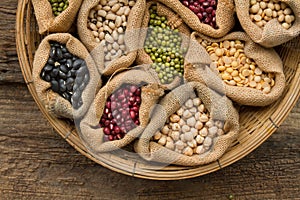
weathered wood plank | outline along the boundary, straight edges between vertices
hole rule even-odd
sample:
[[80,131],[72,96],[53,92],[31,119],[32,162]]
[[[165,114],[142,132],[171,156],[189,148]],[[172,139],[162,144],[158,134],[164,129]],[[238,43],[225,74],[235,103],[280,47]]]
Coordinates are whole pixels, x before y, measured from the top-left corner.
[[18,59],[15,44],[15,28],[16,18],[17,0],[4,0],[6,1],[1,1],[0,6],[0,82],[24,82],[18,62]]
[[134,178],[113,172],[94,163],[77,152],[54,131],[39,111],[25,86],[21,84],[7,84],[0,86],[0,199],[159,199],[227,199],[231,193],[236,199],[294,199],[300,196],[300,161],[299,150],[300,138],[299,134],[300,130],[300,100],[282,127],[275,133],[260,147],[245,158],[230,166],[211,174],[187,180],[175,181],[152,181]]

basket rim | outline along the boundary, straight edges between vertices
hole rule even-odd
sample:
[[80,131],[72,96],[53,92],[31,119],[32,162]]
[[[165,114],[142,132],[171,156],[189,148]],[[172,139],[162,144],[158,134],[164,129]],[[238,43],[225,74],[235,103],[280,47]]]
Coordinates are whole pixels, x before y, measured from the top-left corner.
[[276,111],[269,116],[268,120],[264,121],[262,126],[258,129],[256,129],[251,141],[245,139],[249,142],[245,144],[241,142],[237,144],[234,148],[227,152],[218,160],[212,163],[205,165],[193,167],[171,166],[164,168],[158,170],[155,166],[150,168],[145,165],[135,162],[128,164],[128,160],[122,160],[125,164],[117,162],[121,160],[119,160],[108,153],[103,154],[101,160],[96,158],[89,153],[82,144],[76,133],[76,130],[73,129],[64,122],[55,118],[48,113],[37,96],[32,80],[31,69],[33,59],[30,50],[30,34],[26,34],[32,32],[29,22],[31,15],[31,0],[18,0],[18,4],[16,16],[16,47],[20,66],[25,82],[31,94],[43,115],[50,123],[53,128],[72,146],[83,155],[106,168],[119,173],[140,178],[155,180],[177,180],[198,177],[221,169],[234,163],[249,154],[262,144],[266,140],[276,131],[286,118],[297,102],[300,96],[300,60],[294,76],[287,93],[282,99]]

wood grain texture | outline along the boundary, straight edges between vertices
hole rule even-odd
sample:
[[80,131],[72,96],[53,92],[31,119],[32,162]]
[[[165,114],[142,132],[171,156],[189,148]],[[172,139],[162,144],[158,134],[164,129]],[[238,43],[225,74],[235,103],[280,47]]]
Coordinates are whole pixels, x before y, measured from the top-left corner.
[[24,83],[18,61],[15,46],[15,17],[17,5],[17,0],[3,0],[0,4],[0,143],[0,200],[23,199],[128,199],[228,199],[229,195],[233,195],[235,199],[299,199],[300,193],[300,104],[300,100],[283,125],[264,143],[260,147],[240,161],[214,173],[192,179],[177,181],[152,181],[135,178],[116,173],[96,164],[76,151],[52,129],[50,125],[40,112],[34,102]]
[[15,24],[16,18],[17,0],[5,0],[0,2],[0,83],[11,82],[24,82],[19,65],[18,60],[17,54],[15,46]]
[[135,178],[116,173],[94,163],[76,151],[55,132],[39,111],[25,85],[21,84],[7,84],[0,87],[0,199],[159,199],[228,199],[229,195],[233,195],[237,199],[297,199],[300,195],[300,158],[299,154],[300,142],[300,100],[284,124],[263,144],[256,150],[238,162],[214,173],[192,179],[176,181],[152,181]]

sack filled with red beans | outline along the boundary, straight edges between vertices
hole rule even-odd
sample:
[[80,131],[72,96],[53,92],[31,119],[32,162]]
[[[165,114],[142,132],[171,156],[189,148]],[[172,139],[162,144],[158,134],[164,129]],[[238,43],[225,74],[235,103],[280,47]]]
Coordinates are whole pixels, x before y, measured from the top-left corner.
[[99,153],[111,151],[119,149],[129,144],[140,135],[147,125],[149,120],[152,108],[160,97],[164,94],[164,90],[157,85],[157,78],[154,77],[146,71],[141,69],[132,69],[132,70],[120,73],[110,79],[102,89],[97,94],[94,101],[89,110],[80,123],[80,136],[90,150],[90,152],[96,155]]
[[228,33],[235,25],[234,12],[235,9],[233,0],[157,0],[163,3],[179,15],[182,20],[193,30],[208,36],[218,38],[222,37]]

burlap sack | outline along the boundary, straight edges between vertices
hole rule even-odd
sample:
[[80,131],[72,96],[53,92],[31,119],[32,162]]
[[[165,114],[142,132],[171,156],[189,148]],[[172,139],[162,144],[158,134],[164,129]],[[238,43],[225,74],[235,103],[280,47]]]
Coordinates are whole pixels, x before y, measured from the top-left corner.
[[69,0],[69,5],[66,10],[65,9],[62,13],[55,17],[53,13],[51,5],[48,0],[32,0],[32,2],[39,29],[39,33],[42,34],[49,32],[68,32],[72,25],[83,0]]
[[282,1],[290,6],[293,11],[295,16],[295,20],[291,28],[287,29],[283,28],[277,19],[273,19],[266,24],[262,30],[261,28],[251,21],[249,12],[250,0],[235,0],[237,16],[243,28],[251,38],[255,42],[263,46],[268,47],[273,47],[281,44],[290,40],[295,37],[297,37],[300,33],[300,0],[286,0]]
[[129,67],[134,61],[136,57],[137,52],[139,31],[142,21],[142,17],[144,13],[145,7],[145,0],[137,0],[135,5],[132,8],[128,17],[128,19],[125,34],[125,44],[128,49],[129,53],[118,58],[109,63],[107,67],[104,64],[104,52],[103,48],[104,48],[101,44],[96,42],[92,33],[88,28],[88,18],[90,10],[97,5],[98,5],[100,0],[84,0],[79,12],[77,23],[78,33],[81,40],[85,45],[90,52],[94,59],[97,65],[99,72],[107,76],[113,74],[117,70],[122,67],[122,68]]
[[215,29],[209,25],[200,22],[199,18],[188,8],[181,3],[180,1],[176,0],[158,0],[158,1],[163,3],[168,7],[175,11],[174,12],[178,14],[183,21],[193,30],[208,36],[218,38],[225,36],[234,26],[235,25],[235,21],[234,17],[235,9],[233,0],[218,0],[216,14],[216,23],[218,27],[219,28]]
[[257,64],[260,69],[265,72],[274,73],[275,75],[275,84],[272,88],[270,93],[266,94],[259,90],[248,87],[231,86],[225,83],[216,85],[216,90],[225,90],[226,95],[234,101],[242,105],[257,106],[265,106],[270,104],[277,100],[281,95],[285,87],[285,77],[283,71],[283,65],[279,56],[274,49],[267,49],[253,42],[246,33],[240,32],[234,32],[220,39],[213,39],[194,32],[191,37],[191,43],[187,55],[187,62],[192,63],[185,66],[185,72],[184,76],[187,81],[198,81],[209,85],[213,85],[213,83],[218,81],[218,76],[213,76],[214,73],[218,74],[215,67],[209,69],[205,67],[205,63],[209,64],[212,62],[204,47],[199,44],[203,38],[204,39],[211,42],[218,42],[226,40],[236,40],[245,41],[245,47],[244,51],[247,57],[252,58]]
[[[135,144],[135,151],[138,152],[141,157],[149,161],[153,161],[171,164],[190,166],[203,165],[217,160],[224,154],[226,150],[237,137],[239,130],[239,118],[238,113],[233,106],[231,101],[225,96],[222,96],[199,82],[190,82],[180,86],[175,89],[164,97],[154,111],[149,124],[142,134],[138,141]],[[168,117],[175,112],[195,93],[202,101],[214,120],[218,120],[225,121],[226,132],[224,135],[216,137],[213,141],[213,144],[210,150],[203,154],[190,156],[183,155],[162,146],[156,142],[151,141],[152,136],[163,127]]]
[[[43,104],[50,113],[58,117],[64,117],[72,119],[78,118],[84,115],[87,111],[94,98],[97,88],[101,86],[101,81],[94,62],[86,49],[80,41],[71,35],[67,33],[58,33],[49,35],[43,39],[38,48],[35,54],[33,65],[33,80],[37,94]],[[49,57],[50,47],[50,41],[55,41],[60,43],[65,44],[70,53],[80,58],[85,60],[89,71],[90,77],[89,82],[82,93],[82,97],[83,105],[78,109],[73,109],[73,108],[70,102],[51,90],[51,84],[41,79],[40,75],[42,70],[47,62]]]
[[[131,70],[121,73],[113,77],[98,93],[92,105],[87,113],[80,123],[80,136],[83,141],[92,154],[98,154],[102,152],[106,152],[116,150],[122,148],[130,143],[140,135],[147,125],[149,121],[149,116],[152,109],[158,100],[164,93],[163,89],[157,84],[157,80],[150,74],[146,71],[138,69],[131,69]],[[99,123],[105,106],[106,100],[113,92],[122,86],[122,84],[129,84],[141,86],[141,103],[139,111],[139,117],[140,125],[128,132],[125,137],[119,140],[109,141],[104,142],[104,137],[103,128],[100,128]]]
[[[168,21],[168,25],[173,29],[178,29],[182,38],[182,47],[188,48],[190,34],[190,30],[186,24],[182,22],[182,21],[176,13],[169,8],[162,4],[157,2],[158,1],[148,1],[146,7],[145,14],[142,18],[143,20],[139,38],[139,47],[138,54],[136,59],[136,63],[139,64],[147,64],[151,65],[153,62],[148,54],[145,52],[144,48],[144,44],[146,39],[148,27],[148,24],[150,19],[150,15],[149,8],[153,5],[157,5],[157,11],[158,15],[166,17]],[[164,86],[170,89],[172,89],[176,87],[181,83],[181,79],[180,77],[176,77],[172,82],[168,84],[164,84]],[[157,76],[157,74],[154,70],[149,67],[149,71]]]

